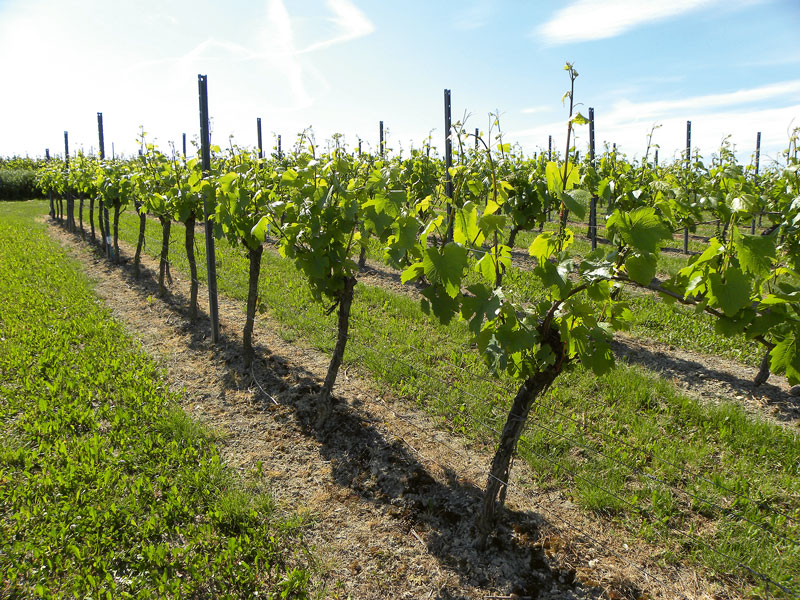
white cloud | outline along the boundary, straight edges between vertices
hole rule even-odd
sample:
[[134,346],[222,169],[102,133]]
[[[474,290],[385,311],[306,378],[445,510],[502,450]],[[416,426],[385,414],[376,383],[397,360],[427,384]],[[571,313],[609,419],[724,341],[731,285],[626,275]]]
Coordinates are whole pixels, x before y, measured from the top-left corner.
[[[787,129],[800,121],[800,105],[796,100],[800,87],[800,80],[792,80],[733,92],[689,97],[675,100],[638,102],[620,99],[607,108],[596,107],[596,136],[599,152],[604,141],[617,144],[630,155],[642,155],[646,149],[647,136],[654,123],[661,125],[654,134],[653,142],[660,146],[660,158],[665,160],[678,155],[685,147],[686,120],[692,121],[692,147],[700,149],[701,154],[707,157],[717,151],[723,138],[729,135],[736,146],[740,160],[748,160],[755,146],[756,132],[762,131],[762,146],[765,159],[775,158],[788,142]],[[566,131],[566,119],[559,121],[553,121],[522,130],[512,131],[509,135],[532,147],[546,147],[548,135],[564,136]],[[588,140],[588,129],[578,127],[578,148],[584,148]],[[750,103],[770,100],[771,108],[749,108]]]
[[494,12],[494,8],[491,0],[474,0],[472,4],[466,7],[462,12],[455,16],[453,22],[455,29],[463,31],[470,31],[478,29],[486,25]]
[[545,43],[556,45],[615,37],[640,25],[659,21],[717,4],[722,0],[577,0],[560,10],[547,22],[536,28],[534,35],[543,36]]
[[553,107],[549,105],[540,105],[531,107],[523,108],[520,112],[524,114],[531,114],[538,113],[547,112],[551,111]]
[[198,126],[196,73],[209,75],[209,105],[219,142],[232,131],[243,144],[254,138],[255,116],[264,116],[266,130],[281,129],[287,134],[308,127],[308,110],[331,90],[326,74],[316,65],[317,54],[334,45],[343,44],[375,31],[372,23],[352,0],[313,0],[313,9],[303,9],[286,0],[263,0],[259,4],[230,7],[209,3],[204,5],[205,17],[198,16],[197,5],[189,0],[171,0],[167,9],[155,0],[142,0],[136,4],[84,0],[80,3],[59,3],[52,0],[19,0],[6,5],[0,0],[0,55],[16,59],[0,61],[0,79],[13,82],[22,93],[0,97],[0,156],[25,149],[42,152],[45,147],[55,150],[63,145],[62,132],[68,128],[72,148],[97,146],[95,111],[104,111],[107,141],[116,141],[116,153],[133,151],[140,123],[156,135],[161,145],[187,131],[190,139]]
[[329,20],[336,25],[339,30],[338,35],[328,39],[315,42],[299,52],[305,53],[319,50],[337,44],[357,39],[370,34],[375,30],[374,26],[364,13],[349,0],[327,0],[327,5],[334,14]]
[[622,100],[614,104],[611,118],[617,120],[634,121],[646,121],[680,112],[690,115],[694,112],[704,112],[709,110],[723,107],[743,105],[748,103],[787,96],[800,92],[800,80],[795,80],[725,93],[697,96],[673,100],[654,101],[633,103],[627,100]]

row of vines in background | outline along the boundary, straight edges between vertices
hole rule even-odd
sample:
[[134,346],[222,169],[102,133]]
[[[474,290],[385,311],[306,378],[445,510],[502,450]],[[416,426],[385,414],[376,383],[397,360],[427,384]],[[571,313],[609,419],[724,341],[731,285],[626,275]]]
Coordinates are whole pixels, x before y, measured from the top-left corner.
[[[800,384],[800,183],[795,138],[783,164],[760,170],[739,164],[727,144],[708,165],[696,154],[662,166],[644,159],[634,162],[612,150],[579,159],[569,140],[588,120],[573,109],[576,72],[570,63],[565,68],[571,78],[565,154],[527,157],[502,140],[496,117],[487,133],[467,133],[464,123],[455,123],[449,133],[456,155],[450,169],[425,146],[404,157],[350,152],[336,135],[323,153],[308,130],[299,135],[292,149],[264,158],[245,148],[216,148],[209,169],[204,170],[199,159],[159,149],[142,137],[143,152],[136,159],[101,161],[81,155],[67,165],[57,159],[44,163],[37,172],[40,188],[51,197],[51,216],[64,219],[60,199],[68,197],[66,223],[76,231],[73,204],[77,198],[79,230],[83,234],[84,201],[88,201],[90,236],[95,239],[94,202],[113,213],[113,225],[99,218],[100,244],[118,261],[117,226],[120,212],[132,208],[140,215],[139,239],[134,260],[137,270],[149,215],[159,220],[163,235],[158,289],[164,295],[169,277],[169,241],[172,222],[185,225],[185,248],[191,273],[190,315],[197,317],[197,272],[194,254],[194,226],[210,205],[214,235],[246,250],[249,257],[249,287],[242,349],[248,363],[253,359],[253,333],[263,246],[268,239],[304,273],[315,299],[338,313],[337,340],[317,404],[319,430],[323,433],[332,408],[331,394],[346,347],[354,292],[369,244],[380,245],[385,263],[401,272],[401,281],[421,286],[423,308],[444,323],[463,318],[491,373],[516,379],[518,388],[497,445],[476,526],[476,543],[486,545],[505,495],[512,458],[533,405],[561,374],[579,364],[599,375],[614,366],[610,344],[616,331],[627,329],[631,313],[621,289],[638,288],[713,316],[718,332],[755,340],[765,347],[765,368]],[[657,262],[662,246],[679,233],[709,222],[716,224],[716,234],[672,276],[660,278]],[[533,299],[503,288],[504,275],[516,267],[512,251],[519,233],[533,236],[527,251],[544,293]],[[575,227],[595,205],[603,208],[605,243],[581,256],[571,251],[579,231]],[[545,229],[552,212],[559,217]]]

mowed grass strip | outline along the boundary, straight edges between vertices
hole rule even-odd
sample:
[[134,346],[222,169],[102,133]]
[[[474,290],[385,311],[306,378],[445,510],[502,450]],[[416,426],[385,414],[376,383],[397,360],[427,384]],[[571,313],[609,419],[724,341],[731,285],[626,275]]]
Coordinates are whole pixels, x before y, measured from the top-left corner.
[[223,466],[213,436],[180,410],[161,373],[93,295],[89,281],[34,219],[40,204],[0,204],[0,555],[0,598],[250,598],[254,597],[305,598],[309,587],[308,556],[302,545],[302,520],[279,514],[261,479],[240,477]]
[[[602,378],[578,367],[560,378],[549,394],[538,404],[520,448],[520,454],[534,469],[538,486],[564,490],[581,506],[662,547],[659,562],[688,561],[715,569],[732,583],[759,595],[764,583],[739,565],[744,565],[785,585],[800,590],[800,440],[797,433],[750,416],[736,402],[708,405],[679,393],[672,384],[645,370],[621,364]],[[356,290],[346,362],[401,395],[415,400],[446,427],[481,442],[494,444],[513,396],[514,382],[490,378],[463,322],[441,325],[408,296],[360,283]],[[314,302],[304,278],[291,262],[265,251],[259,288],[260,310],[273,318],[284,337],[329,353],[335,344],[336,314],[325,315],[326,307]],[[218,241],[216,258],[219,292],[242,300],[246,299],[248,260],[243,250]],[[170,260],[176,272],[188,273],[181,226],[173,223]],[[125,214],[120,229],[122,237],[135,245],[138,223],[134,214]],[[160,226],[149,221],[147,252],[156,257],[160,251]],[[205,278],[204,237],[198,229],[197,252],[201,280]]]

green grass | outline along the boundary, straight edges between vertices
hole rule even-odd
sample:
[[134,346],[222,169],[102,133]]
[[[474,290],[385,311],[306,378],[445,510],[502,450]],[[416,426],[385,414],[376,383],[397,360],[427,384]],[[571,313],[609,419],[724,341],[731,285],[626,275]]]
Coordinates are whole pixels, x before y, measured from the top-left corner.
[[310,582],[300,520],[279,515],[261,477],[241,477],[224,468],[212,435],[180,410],[162,375],[93,295],[89,281],[32,217],[46,211],[44,202],[0,206],[0,494],[0,598],[201,598],[251,598],[257,593],[274,598],[304,598]]

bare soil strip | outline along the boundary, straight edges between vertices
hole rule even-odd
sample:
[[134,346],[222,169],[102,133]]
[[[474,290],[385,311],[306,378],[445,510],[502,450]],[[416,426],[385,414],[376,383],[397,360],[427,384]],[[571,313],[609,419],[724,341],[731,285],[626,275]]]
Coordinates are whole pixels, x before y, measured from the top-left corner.
[[[547,491],[530,487],[531,476],[525,465],[515,464],[506,510],[489,551],[479,552],[473,546],[473,522],[493,449],[472,444],[439,428],[413,404],[393,397],[369,379],[347,371],[341,374],[335,390],[337,402],[328,431],[315,431],[314,398],[329,358],[296,342],[288,343],[275,333],[281,327],[260,316],[256,325],[257,359],[252,370],[245,370],[240,352],[244,320],[243,303],[220,296],[221,341],[211,345],[207,315],[192,323],[187,316],[189,282],[177,272],[167,298],[157,299],[157,261],[144,256],[142,277],[137,281],[129,264],[113,267],[90,245],[54,226],[50,232],[84,268],[96,284],[96,293],[141,345],[163,365],[172,389],[183,390],[183,409],[221,434],[220,447],[225,463],[246,472],[261,470],[282,507],[308,516],[306,540],[317,560],[317,579],[327,598],[437,598],[441,599],[550,598],[732,598],[724,586],[696,568],[664,564],[662,550],[639,541],[610,523],[580,511],[562,491]],[[207,306],[207,289],[200,285],[200,307]],[[121,242],[123,256],[132,256],[131,247]]]

